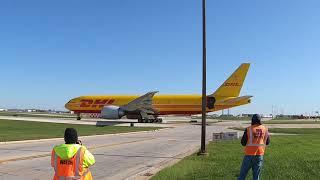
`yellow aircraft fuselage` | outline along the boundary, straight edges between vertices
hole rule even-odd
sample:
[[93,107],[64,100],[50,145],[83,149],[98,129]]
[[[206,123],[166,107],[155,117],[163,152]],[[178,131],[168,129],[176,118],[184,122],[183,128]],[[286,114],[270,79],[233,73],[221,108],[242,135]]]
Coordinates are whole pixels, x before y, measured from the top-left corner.
[[[155,95],[153,98],[153,107],[157,110],[157,114],[162,115],[184,115],[201,114],[201,106],[202,102],[201,95]],[[110,95],[106,96],[83,96],[75,98],[68,102],[65,106],[68,109],[77,113],[100,113],[103,107],[110,105],[121,106],[126,104],[139,97],[135,95]],[[237,101],[232,103],[218,102],[211,109],[207,108],[207,112],[211,112],[234,107],[250,103],[250,100],[244,99],[245,100]],[[234,97],[229,97],[230,100]]]

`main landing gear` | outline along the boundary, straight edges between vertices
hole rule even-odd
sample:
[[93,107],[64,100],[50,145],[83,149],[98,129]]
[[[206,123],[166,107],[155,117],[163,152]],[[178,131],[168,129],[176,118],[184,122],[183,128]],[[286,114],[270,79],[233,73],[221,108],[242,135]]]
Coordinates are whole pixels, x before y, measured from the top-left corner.
[[148,119],[150,118],[139,118],[138,121],[138,123],[162,123],[162,119],[160,118]]

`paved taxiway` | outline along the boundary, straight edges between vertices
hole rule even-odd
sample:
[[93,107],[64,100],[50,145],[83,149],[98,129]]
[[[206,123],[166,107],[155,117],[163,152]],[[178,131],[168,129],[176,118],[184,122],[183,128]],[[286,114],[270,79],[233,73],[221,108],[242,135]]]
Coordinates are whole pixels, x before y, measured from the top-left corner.
[[[42,122],[55,123],[72,124],[93,125],[108,125],[129,126],[132,121],[135,125],[140,127],[147,126],[158,127],[156,126],[165,127],[174,127],[177,125],[175,124],[187,123],[191,121],[191,120],[201,122],[201,119],[192,119],[189,117],[170,117],[172,116],[163,117],[163,123],[137,123],[137,120],[127,119],[116,119],[112,120],[102,119],[88,119],[84,118],[81,120],[76,120],[73,118],[57,118],[35,117],[23,117],[17,116],[19,117],[9,116],[0,116],[0,120],[3,119],[7,120],[24,121]],[[251,122],[247,121],[224,121],[219,123],[220,125],[227,126],[246,126]],[[209,123],[215,123],[219,121],[220,120],[212,119],[207,119],[208,124]]]
[[[164,123],[137,123],[137,120],[129,119],[120,119],[108,120],[102,119],[104,120],[98,119],[90,119],[84,118],[81,120],[75,120],[75,118],[56,118],[36,117],[23,117],[17,116],[19,117],[9,116],[0,116],[0,120],[3,119],[7,120],[24,121],[43,122],[54,123],[73,124],[86,125],[90,125],[107,126],[111,125],[124,126],[130,126],[130,123],[135,123],[135,126],[144,127],[172,127],[172,124],[174,124],[178,122],[183,122],[183,123],[191,121],[189,117],[175,117],[177,118],[170,117],[166,117],[163,121]],[[171,122],[168,124],[165,122]]]
[[[91,169],[95,179],[124,179],[129,178],[134,179],[145,178],[143,175],[149,172],[153,173],[162,166],[168,162],[177,160],[199,148],[201,126],[197,125],[180,124],[173,128],[163,129],[159,131],[141,132],[129,134],[107,135],[94,136],[81,138],[83,142],[93,153],[96,159],[96,163]],[[51,179],[53,171],[50,165],[50,154],[52,147],[56,144],[63,143],[62,139],[39,142],[4,144],[0,145],[0,179]],[[227,125],[213,125],[207,127],[207,140],[211,139],[213,132],[217,132],[226,131]]]

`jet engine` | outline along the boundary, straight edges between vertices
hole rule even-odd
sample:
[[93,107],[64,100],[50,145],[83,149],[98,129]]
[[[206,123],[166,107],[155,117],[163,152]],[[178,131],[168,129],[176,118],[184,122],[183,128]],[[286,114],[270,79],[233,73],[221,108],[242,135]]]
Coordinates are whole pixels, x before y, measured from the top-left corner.
[[120,107],[116,106],[107,106],[103,107],[103,108],[101,112],[101,117],[105,119],[119,119],[125,115],[125,113]]
[[209,109],[213,109],[215,106],[216,98],[212,96],[207,96],[207,106]]

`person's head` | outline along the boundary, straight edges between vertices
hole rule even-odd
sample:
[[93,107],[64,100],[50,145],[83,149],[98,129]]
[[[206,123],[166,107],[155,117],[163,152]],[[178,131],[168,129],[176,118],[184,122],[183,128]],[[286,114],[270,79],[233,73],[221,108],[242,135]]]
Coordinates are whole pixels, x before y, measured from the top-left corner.
[[73,128],[66,128],[64,135],[64,139],[66,144],[76,144],[78,140],[78,138],[77,131]]
[[255,114],[252,116],[251,125],[260,124],[261,126],[261,116],[259,114]]

